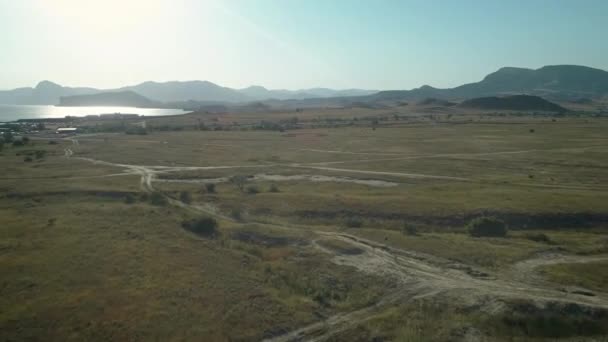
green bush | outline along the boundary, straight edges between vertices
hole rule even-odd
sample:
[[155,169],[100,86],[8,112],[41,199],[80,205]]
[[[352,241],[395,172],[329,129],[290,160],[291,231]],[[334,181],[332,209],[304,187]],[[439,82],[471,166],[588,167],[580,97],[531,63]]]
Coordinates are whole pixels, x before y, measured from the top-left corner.
[[415,236],[417,235],[417,228],[413,225],[406,223],[404,223],[401,229],[402,234],[406,235]]
[[136,198],[131,194],[127,194],[125,198],[125,203],[128,204],[132,204],[136,202]]
[[280,191],[277,185],[275,184],[271,184],[270,189],[269,187],[269,192],[274,193],[276,193],[280,192]]
[[34,154],[35,154],[35,158],[38,159],[42,159],[46,156],[47,152],[43,150],[36,150]]
[[249,194],[250,194],[254,195],[259,193],[259,189],[255,186],[251,185],[246,188],[246,192]]
[[470,235],[474,237],[505,237],[507,233],[507,229],[506,225],[503,221],[493,217],[479,217],[470,221],[467,227]]
[[162,194],[158,192],[154,192],[149,196],[149,200],[151,204],[158,206],[166,206],[168,203],[168,201],[166,197]]
[[185,202],[183,203],[190,204],[192,201],[192,197],[190,193],[191,192],[186,191],[182,191],[180,194],[180,201]]
[[204,185],[207,192],[208,193],[215,193],[216,191],[216,185],[213,183],[208,183]]
[[346,227],[351,228],[359,228],[363,226],[363,221],[359,218],[355,217],[351,217],[347,219],[346,218],[345,223]]
[[231,215],[234,219],[238,221],[242,221],[243,219],[243,213],[242,209],[238,208],[233,208],[231,211]]
[[182,222],[182,227],[185,229],[197,234],[207,237],[216,237],[218,234],[217,230],[218,226],[217,221],[213,218],[207,217]]
[[236,186],[241,191],[245,190],[244,189],[245,184],[247,181],[247,177],[246,177],[242,175],[235,175],[230,178],[230,182]]

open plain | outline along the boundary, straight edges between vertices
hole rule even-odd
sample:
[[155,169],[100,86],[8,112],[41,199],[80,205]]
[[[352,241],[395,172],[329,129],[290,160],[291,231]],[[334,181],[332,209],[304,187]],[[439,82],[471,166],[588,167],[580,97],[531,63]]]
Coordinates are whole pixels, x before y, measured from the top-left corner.
[[[426,115],[357,108],[262,114],[227,115],[203,113],[148,119],[145,134],[96,132],[61,138],[40,134],[23,146],[3,146],[0,168],[0,294],[0,335],[2,340],[67,340],[370,341],[462,340],[466,341],[571,340],[606,338],[608,331],[608,182],[608,120],[576,116],[449,114]],[[470,220],[488,215],[504,221],[509,229],[506,238],[471,237],[465,227]],[[216,219],[219,228],[211,235],[194,234],[185,222],[203,217]],[[290,124],[289,129],[275,129],[268,123]]]

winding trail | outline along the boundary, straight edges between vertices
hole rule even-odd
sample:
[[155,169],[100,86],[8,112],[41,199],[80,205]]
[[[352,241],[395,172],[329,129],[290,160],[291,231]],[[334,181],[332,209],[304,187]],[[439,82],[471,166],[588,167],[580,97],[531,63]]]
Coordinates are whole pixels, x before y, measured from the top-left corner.
[[[525,299],[535,302],[554,302],[574,304],[608,310],[608,293],[598,293],[594,296],[586,296],[574,293],[565,293],[540,281],[535,271],[537,267],[550,264],[578,262],[582,263],[603,260],[608,260],[608,256],[581,257],[556,254],[546,255],[523,261],[513,266],[511,273],[503,274],[490,274],[467,265],[422,253],[407,251],[345,233],[326,231],[313,231],[315,237],[310,246],[320,252],[328,255],[333,264],[350,267],[362,273],[392,279],[397,285],[397,289],[388,293],[376,302],[368,306],[351,312],[341,313],[281,335],[265,340],[274,342],[287,341],[323,341],[362,322],[372,319],[388,307],[414,300],[456,291],[463,304],[474,302],[480,303],[480,310],[492,313],[499,312],[504,305],[503,300],[514,299]],[[274,164],[222,166],[188,167],[149,166],[114,163],[82,157],[75,157],[71,148],[65,148],[65,157],[102,165],[123,168],[123,174],[139,175],[141,190],[148,192],[156,191],[153,186],[154,179],[158,173],[181,171],[268,167]],[[210,206],[187,204],[171,197],[164,195],[172,205],[193,211],[205,213],[226,220],[235,221]],[[362,253],[342,253],[323,246],[316,239],[326,239],[335,240],[357,248]],[[361,173],[389,175],[398,175],[416,178],[432,178],[463,181],[465,178],[403,173],[365,171],[357,170]],[[317,168],[323,170],[357,172],[353,170],[332,168],[314,164],[293,164],[287,166]],[[301,228],[272,224],[283,229],[298,230]],[[516,151],[502,153],[525,153]],[[73,139],[73,144],[77,145],[77,140]],[[487,297],[495,298],[488,302]]]
[[[584,257],[560,255],[554,258],[531,259],[524,264],[515,266],[519,273],[517,279],[493,276],[473,269],[468,266],[421,253],[415,253],[398,249],[347,234],[330,232],[315,232],[320,236],[345,242],[362,250],[361,254],[340,254],[313,241],[312,246],[330,255],[335,264],[352,267],[363,273],[394,279],[398,282],[398,289],[385,295],[381,300],[369,306],[351,312],[338,314],[279,336],[264,340],[268,342],[309,341],[323,341],[339,333],[375,317],[389,307],[419,299],[457,291],[461,304],[476,302],[481,304],[479,310],[490,313],[497,313],[505,307],[504,301],[511,299],[526,299],[532,302],[558,302],[600,308],[608,310],[608,296],[604,293],[591,297],[542,286],[531,280],[536,279],[535,267],[544,264],[576,261],[582,263],[603,260],[608,260],[608,256]],[[488,301],[488,296],[494,299]]]

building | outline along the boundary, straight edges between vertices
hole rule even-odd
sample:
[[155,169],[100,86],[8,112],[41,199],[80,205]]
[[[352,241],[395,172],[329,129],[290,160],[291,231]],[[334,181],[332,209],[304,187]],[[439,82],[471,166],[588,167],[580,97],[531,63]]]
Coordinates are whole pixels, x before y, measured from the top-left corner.
[[73,134],[77,133],[77,128],[57,128],[56,133],[59,134]]

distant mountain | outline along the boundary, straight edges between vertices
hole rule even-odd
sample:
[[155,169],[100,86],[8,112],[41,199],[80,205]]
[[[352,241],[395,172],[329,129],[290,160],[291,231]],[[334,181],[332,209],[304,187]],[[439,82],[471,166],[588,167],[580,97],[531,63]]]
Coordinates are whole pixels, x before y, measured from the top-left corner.
[[536,111],[559,112],[564,112],[568,110],[556,104],[537,96],[523,95],[512,95],[514,96],[496,97],[483,97],[466,100],[459,104],[460,107],[469,108],[489,110],[503,110],[526,111]]
[[112,106],[135,107],[161,107],[163,104],[149,99],[132,91],[119,91],[117,92],[108,92],[86,95],[80,95],[61,97],[59,105],[62,106]]
[[190,101],[199,102],[228,103],[236,103],[275,99],[281,100],[292,99],[322,98],[340,96],[356,96],[367,95],[377,92],[372,90],[349,89],[345,90],[336,90],[325,88],[317,88],[298,90],[269,90],[261,86],[253,86],[242,89],[223,87],[208,81],[186,81],[154,82],[150,81],[131,86],[104,90],[92,88],[76,88],[64,87],[48,81],[42,81],[34,88],[21,88],[5,91],[0,91],[0,104],[31,104],[54,105],[58,104],[61,97],[112,92],[132,91],[155,101],[170,103],[182,103]]
[[314,88],[297,90],[267,89],[261,86],[253,86],[242,89],[223,87],[207,81],[199,81],[145,82],[137,85],[107,90],[102,90],[91,88],[76,88],[64,87],[48,81],[41,82],[34,88],[22,88],[0,92],[0,104],[58,104],[60,97],[122,91],[132,91],[153,101],[175,104],[179,103],[196,104],[241,103],[259,101],[287,101],[285,105],[300,105],[347,106],[352,103],[373,103],[380,106],[406,102],[412,100],[418,101],[428,98],[447,100],[460,100],[481,97],[523,94],[539,96],[553,100],[570,101],[582,98],[595,99],[608,98],[608,72],[588,67],[571,65],[544,66],[537,70],[521,68],[506,67],[488,75],[481,81],[447,89],[439,89],[427,85],[411,90],[379,91],[356,89],[337,90],[325,88]]
[[314,98],[345,97],[363,96],[373,94],[378,90],[351,89],[339,90],[324,88],[315,88],[295,90],[288,90],[280,89],[270,90],[260,86],[249,86],[251,87],[237,90],[241,93],[252,99],[259,100],[269,100],[273,99],[278,100],[303,99]]
[[119,89],[121,91],[128,90],[133,91],[139,94],[158,101],[167,102],[174,102],[191,100],[196,101],[236,102],[244,102],[252,99],[234,89],[220,86],[211,82],[205,81],[172,81],[170,82],[146,82],[133,86],[124,87]]
[[522,68],[506,67],[488,75],[479,82],[467,84],[455,88],[441,89],[425,86],[410,90],[383,91],[369,96],[370,100],[379,101],[410,100],[417,100],[426,98],[463,99],[478,97],[523,94],[542,96],[546,98],[560,100],[570,100],[583,97],[590,98],[600,98],[608,94],[608,72],[588,67],[571,65],[558,65],[554,66],[546,66],[536,70]]
[[28,87],[5,91],[0,91],[0,104],[21,104],[36,105],[57,104],[59,97],[84,94],[90,94],[98,92],[98,89],[88,88],[78,88],[64,87],[49,81],[42,81],[34,88]]

